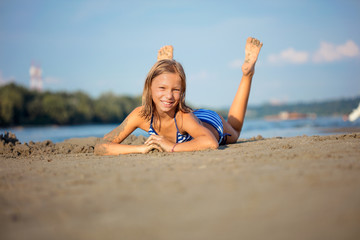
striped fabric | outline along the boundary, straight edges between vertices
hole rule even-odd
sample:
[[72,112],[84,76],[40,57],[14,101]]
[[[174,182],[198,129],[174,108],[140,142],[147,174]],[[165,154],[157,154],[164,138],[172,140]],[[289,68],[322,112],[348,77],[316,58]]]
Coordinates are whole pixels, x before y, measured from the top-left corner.
[[151,119],[150,127],[148,131],[148,134],[153,135],[158,135],[156,131],[154,130],[152,125],[153,123],[153,116]]
[[209,124],[215,128],[219,134],[219,136],[222,136],[223,134],[223,124],[221,119],[219,115],[215,112],[211,110],[201,109],[199,109],[193,112],[193,114],[201,121]]
[[[208,123],[209,124],[215,128],[219,134],[219,144],[225,144],[226,140],[224,137],[229,134],[224,134],[223,129],[223,124],[221,119],[219,115],[215,112],[210,110],[202,109],[198,109],[193,112],[194,115],[202,122]],[[176,117],[174,117],[175,125],[177,129],[177,143],[180,143],[189,141],[193,139],[189,134],[185,134],[185,135],[181,134],[178,128],[176,121]],[[154,130],[152,125],[153,121],[153,117],[151,120],[150,127],[148,133],[151,135],[158,135],[156,131]]]

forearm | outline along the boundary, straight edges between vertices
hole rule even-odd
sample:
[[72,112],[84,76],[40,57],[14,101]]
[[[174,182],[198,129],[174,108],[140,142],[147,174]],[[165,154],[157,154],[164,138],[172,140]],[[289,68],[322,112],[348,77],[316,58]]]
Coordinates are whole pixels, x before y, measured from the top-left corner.
[[172,151],[175,152],[176,152],[197,151],[209,149],[217,149],[219,145],[215,138],[213,139],[209,139],[209,137],[199,137],[187,142],[182,143],[178,143],[172,147]]
[[123,154],[138,153],[142,153],[143,147],[144,146],[138,145],[126,145],[114,143],[99,143],[95,145],[94,152],[97,155],[118,155]]

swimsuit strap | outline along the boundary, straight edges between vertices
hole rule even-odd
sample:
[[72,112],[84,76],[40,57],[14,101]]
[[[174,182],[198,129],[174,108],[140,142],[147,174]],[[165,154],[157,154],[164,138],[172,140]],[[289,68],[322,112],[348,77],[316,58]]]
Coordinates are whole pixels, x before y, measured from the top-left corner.
[[176,142],[176,143],[180,143],[188,141],[192,139],[192,137],[188,134],[184,134],[186,135],[181,134],[178,127],[176,119],[176,112],[174,118],[176,129],[177,129]]
[[152,125],[153,125],[153,116],[152,116],[149,129],[148,134],[153,135],[158,135],[156,131],[155,130]]
[[[177,125],[176,117],[176,113],[174,119],[174,120],[177,131],[176,134],[176,143],[180,143],[188,141],[192,139],[192,138],[189,134],[183,135],[181,134]],[[158,135],[158,134],[153,127],[153,116],[152,116],[149,129],[148,132],[148,134],[153,135]]]
[[179,129],[177,125],[176,117],[176,113],[175,112],[174,120],[177,131],[177,133],[180,133]]

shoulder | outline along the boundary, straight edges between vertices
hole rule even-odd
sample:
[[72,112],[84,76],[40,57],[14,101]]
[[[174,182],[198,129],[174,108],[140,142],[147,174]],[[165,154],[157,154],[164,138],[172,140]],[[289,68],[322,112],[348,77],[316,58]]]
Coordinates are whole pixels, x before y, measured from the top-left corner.
[[143,106],[138,106],[140,107],[137,107],[128,115],[127,120],[131,122],[138,127],[143,128],[141,129],[148,128],[149,122],[150,121],[142,116]]
[[141,122],[145,121],[145,120],[141,115],[142,106],[138,107],[137,107],[133,110],[132,111],[126,118],[125,120],[128,122],[131,122],[135,124],[136,125],[137,125]]
[[183,121],[185,122],[189,122],[193,123],[194,121],[200,124],[201,123],[200,121],[193,112],[185,113],[181,112],[183,113],[181,113]]
[[138,116],[142,115],[140,114],[143,109],[143,106],[138,106],[140,107],[137,107],[129,114],[134,115],[140,115]]
[[200,121],[197,118],[192,112],[186,113],[179,111],[176,116],[176,120],[179,128],[184,130],[185,132],[188,127],[193,127],[199,125],[201,125]]
[[140,107],[137,107],[133,110],[132,111],[128,116],[134,118],[143,118],[141,112],[142,114],[143,108],[143,106],[138,106]]

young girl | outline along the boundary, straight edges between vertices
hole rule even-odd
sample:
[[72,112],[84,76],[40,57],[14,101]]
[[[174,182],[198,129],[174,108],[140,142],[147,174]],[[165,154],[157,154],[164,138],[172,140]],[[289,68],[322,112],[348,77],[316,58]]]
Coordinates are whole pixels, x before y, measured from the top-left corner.
[[[255,65],[258,55],[263,44],[257,39],[248,37],[245,48],[245,60],[242,66],[243,75],[229,112],[227,122],[215,112],[208,110],[202,109],[194,111],[185,104],[186,79],[184,71],[180,63],[172,59],[173,54],[173,50],[172,46],[166,46],[160,49],[158,55],[158,60],[147,75],[142,98],[143,104],[132,111],[122,123],[122,124],[109,133],[105,135],[101,142],[97,143],[95,147],[95,154],[100,155],[115,155],[133,153],[147,153],[155,148],[160,151],[169,152],[194,151],[208,149],[216,149],[219,145],[226,144],[235,143],[239,137],[243,124]],[[150,134],[144,145],[125,145],[119,144],[137,128],[141,128]]]

